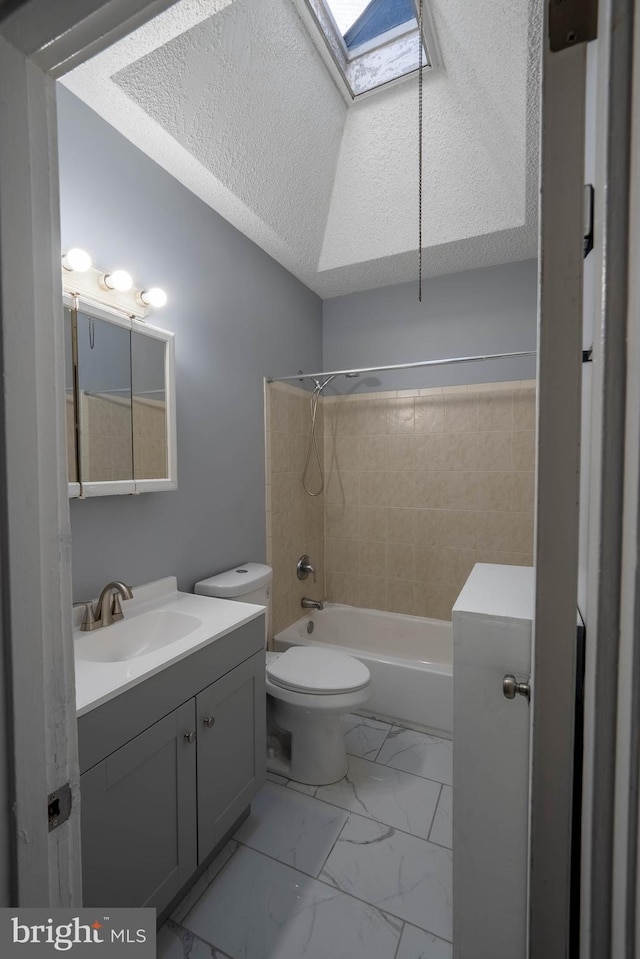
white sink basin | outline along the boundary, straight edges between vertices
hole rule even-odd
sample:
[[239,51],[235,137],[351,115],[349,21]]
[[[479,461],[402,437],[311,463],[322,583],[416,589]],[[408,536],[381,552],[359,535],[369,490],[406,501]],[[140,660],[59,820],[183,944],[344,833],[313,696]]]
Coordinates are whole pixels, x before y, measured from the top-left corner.
[[156,608],[84,635],[76,643],[76,658],[87,661],[110,663],[128,661],[146,655],[187,637],[202,626],[202,620],[193,615],[173,610]]

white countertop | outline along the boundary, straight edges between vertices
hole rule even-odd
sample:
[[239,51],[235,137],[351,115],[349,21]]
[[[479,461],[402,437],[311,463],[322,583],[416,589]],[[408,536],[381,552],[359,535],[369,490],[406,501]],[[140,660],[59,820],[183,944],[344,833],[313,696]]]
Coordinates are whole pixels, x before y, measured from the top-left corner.
[[84,639],[100,636],[108,644],[110,631],[118,628],[119,623],[90,632],[80,631],[83,612],[82,608],[73,608],[77,716],[81,716],[239,627],[258,617],[266,611],[264,606],[186,593],[178,591],[176,577],[167,578],[133,588],[134,598],[122,603],[125,620],[129,622],[139,615],[154,609],[172,610],[199,618],[203,623],[186,637],[133,659],[114,662],[90,661],[82,658],[82,644]]
[[469,576],[453,607],[454,613],[506,620],[530,621],[533,616],[535,580],[533,567],[526,567],[491,564],[476,564]]

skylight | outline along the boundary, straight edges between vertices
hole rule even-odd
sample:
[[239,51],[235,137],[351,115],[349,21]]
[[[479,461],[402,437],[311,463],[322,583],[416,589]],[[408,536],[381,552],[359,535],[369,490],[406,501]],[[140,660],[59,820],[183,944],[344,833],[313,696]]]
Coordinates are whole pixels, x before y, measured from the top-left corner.
[[[419,65],[419,48],[416,0],[294,0],[308,25],[314,41],[324,41],[317,44],[329,68],[353,99],[416,71]],[[427,69],[433,67],[436,57],[433,29],[424,0],[423,23],[423,62]]]

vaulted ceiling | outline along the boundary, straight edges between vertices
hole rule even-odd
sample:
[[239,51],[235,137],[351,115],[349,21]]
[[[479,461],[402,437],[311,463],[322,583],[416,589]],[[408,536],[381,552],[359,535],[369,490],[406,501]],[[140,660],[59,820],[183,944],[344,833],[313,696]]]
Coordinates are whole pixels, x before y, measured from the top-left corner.
[[[149,156],[323,297],[415,279],[417,268],[418,186],[417,81],[414,76],[347,105],[291,0],[181,0],[163,14],[65,77],[64,84]],[[538,42],[540,26],[536,0],[430,0],[442,65],[424,76],[423,275],[429,276],[528,258],[537,255]]]

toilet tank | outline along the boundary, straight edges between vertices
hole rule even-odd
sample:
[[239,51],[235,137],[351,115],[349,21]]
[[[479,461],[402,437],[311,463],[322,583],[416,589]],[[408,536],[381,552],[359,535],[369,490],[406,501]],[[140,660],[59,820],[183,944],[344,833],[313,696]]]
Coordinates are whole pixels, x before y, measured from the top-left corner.
[[265,645],[268,635],[270,610],[271,588],[273,573],[269,565],[254,563],[247,563],[227,571],[214,575],[195,584],[194,592],[198,594],[267,606],[267,612],[265,618]]

